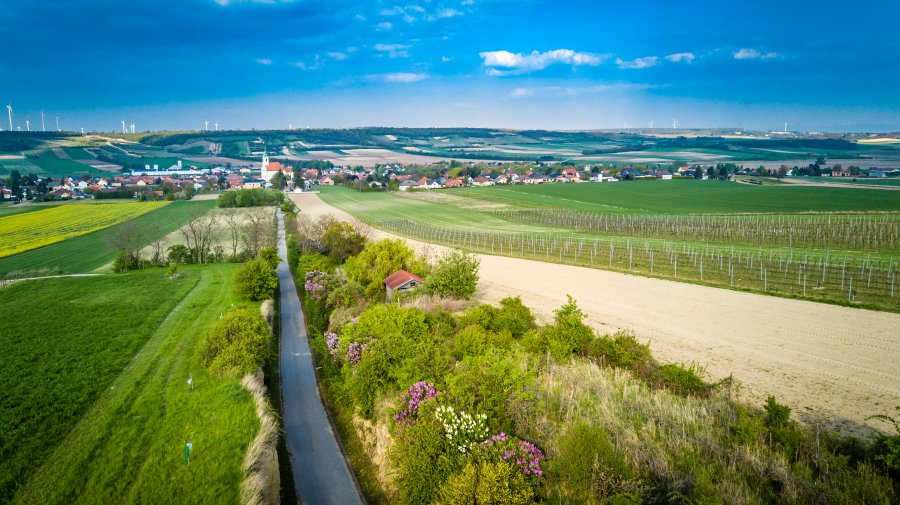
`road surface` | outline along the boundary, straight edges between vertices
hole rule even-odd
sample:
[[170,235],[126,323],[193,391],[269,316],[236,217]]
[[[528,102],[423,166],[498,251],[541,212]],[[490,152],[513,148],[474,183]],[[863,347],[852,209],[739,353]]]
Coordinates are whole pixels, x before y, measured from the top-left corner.
[[359,504],[363,503],[352,473],[338,444],[320,397],[303,314],[294,282],[287,265],[287,255],[282,215],[279,209],[278,214],[278,250],[281,261],[277,269],[281,299],[281,320],[280,367],[282,387],[283,419],[286,444],[291,457],[294,481],[300,502],[308,505],[329,504]]

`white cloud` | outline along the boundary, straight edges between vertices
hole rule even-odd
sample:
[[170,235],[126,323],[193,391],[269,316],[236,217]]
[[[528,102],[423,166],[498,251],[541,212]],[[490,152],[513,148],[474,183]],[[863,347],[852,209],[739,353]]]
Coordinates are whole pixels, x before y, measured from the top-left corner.
[[443,8],[438,10],[435,14],[429,16],[427,20],[431,21],[439,19],[450,18],[463,15],[463,12],[452,8]]
[[300,69],[312,71],[317,70],[321,68],[321,58],[317,53],[314,58],[314,62],[310,64],[302,61],[294,63],[293,66]]
[[389,58],[404,58],[409,57],[408,49],[412,46],[403,44],[387,44],[377,43],[374,47],[375,50],[387,54]]
[[258,64],[265,65],[270,65],[272,64],[272,60],[268,58],[258,58],[255,60]]
[[679,53],[675,53],[664,57],[671,62],[675,63],[682,62],[691,63],[695,59],[695,55],[690,52],[683,52]]
[[272,5],[286,3],[292,3],[297,0],[212,0],[216,3],[221,6],[226,7],[230,5],[251,4],[270,4]]
[[623,60],[620,58],[616,58],[616,65],[621,69],[639,69],[648,68],[657,65],[659,62],[659,57],[655,56],[647,56],[649,57],[638,58],[631,60]]
[[741,49],[733,53],[734,58],[739,60],[752,59],[772,59],[778,57],[778,54],[774,52],[762,52],[756,49],[752,48],[741,48]]
[[355,19],[357,21],[367,21],[367,19],[363,14],[359,13],[360,14],[356,14]]
[[520,98],[534,95],[534,88],[527,88],[521,87],[515,89],[508,95],[513,98]]
[[421,81],[429,78],[429,75],[425,73],[406,73],[403,72],[399,73],[394,73],[384,74],[380,76],[385,82],[400,83],[409,83]]
[[393,24],[390,22],[381,22],[376,25],[376,31],[383,31],[390,30],[393,28]]
[[509,75],[530,72],[540,70],[557,63],[567,64],[575,67],[584,65],[593,66],[600,65],[607,56],[575,51],[568,49],[558,49],[541,53],[536,51],[526,55],[519,53],[513,53],[505,50],[484,52],[479,53],[483,60],[483,65],[487,67],[494,67],[487,70],[488,75],[495,76]]
[[445,63],[453,61],[454,59],[453,57],[443,56],[442,55],[441,62]]
[[550,86],[526,88],[516,88],[510,92],[507,96],[511,98],[524,98],[538,95],[543,96],[576,96],[588,94],[621,92],[626,91],[638,91],[650,89],[658,86],[646,84],[634,83],[615,83],[613,84],[600,84],[584,86]]
[[337,61],[342,61],[347,59],[347,54],[342,52],[329,52],[325,54],[330,58]]

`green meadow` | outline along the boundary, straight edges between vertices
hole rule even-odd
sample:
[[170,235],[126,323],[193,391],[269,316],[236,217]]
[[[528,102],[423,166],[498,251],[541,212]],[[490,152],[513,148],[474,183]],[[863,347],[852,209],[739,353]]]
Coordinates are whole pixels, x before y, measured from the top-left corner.
[[[25,504],[114,503],[233,503],[238,502],[244,453],[259,427],[251,397],[237,380],[208,375],[199,358],[200,344],[226,307],[239,303],[231,288],[232,264],[184,268],[174,280],[160,270],[86,278],[51,279],[18,283],[0,290],[0,312],[16,316],[6,318],[0,340],[5,353],[0,369],[7,390],[0,400],[4,458],[0,466],[0,501]],[[193,443],[190,465],[184,463],[185,442]],[[193,391],[188,387],[187,378],[193,376]]]

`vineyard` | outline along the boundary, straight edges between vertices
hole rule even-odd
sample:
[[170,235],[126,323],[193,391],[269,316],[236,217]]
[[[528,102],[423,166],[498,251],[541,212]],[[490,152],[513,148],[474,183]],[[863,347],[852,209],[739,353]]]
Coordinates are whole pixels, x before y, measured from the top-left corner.
[[20,253],[106,228],[165,206],[169,202],[129,202],[110,204],[70,204],[22,214],[0,217],[0,258]]
[[540,209],[536,210],[508,210],[494,211],[497,216],[509,220],[559,228],[570,228],[576,231],[639,237],[708,242],[727,244],[838,249],[871,252],[900,252],[900,218],[895,214],[872,215],[864,214],[736,215],[623,215]]
[[483,232],[465,229],[440,228],[422,224],[409,219],[375,221],[377,227],[402,236],[476,252],[576,265],[767,293],[777,295],[868,306],[899,312],[896,279],[897,261],[893,258],[867,255],[757,248],[745,248],[656,239],[555,236],[540,234]]

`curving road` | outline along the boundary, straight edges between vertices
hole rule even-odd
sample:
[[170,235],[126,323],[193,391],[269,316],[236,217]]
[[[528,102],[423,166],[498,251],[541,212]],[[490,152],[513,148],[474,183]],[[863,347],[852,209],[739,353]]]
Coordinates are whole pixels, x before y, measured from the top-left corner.
[[300,502],[308,505],[327,504],[363,504],[362,499],[352,473],[339,446],[320,398],[304,318],[294,281],[287,265],[287,255],[282,214],[280,209],[277,213],[278,223],[278,250],[281,261],[277,269],[281,299],[281,325],[280,362],[283,420],[287,448],[291,456],[294,481]]

